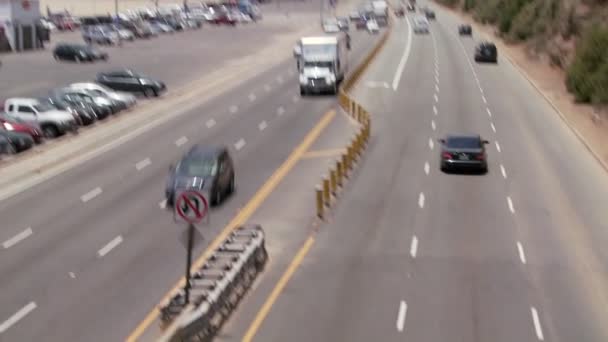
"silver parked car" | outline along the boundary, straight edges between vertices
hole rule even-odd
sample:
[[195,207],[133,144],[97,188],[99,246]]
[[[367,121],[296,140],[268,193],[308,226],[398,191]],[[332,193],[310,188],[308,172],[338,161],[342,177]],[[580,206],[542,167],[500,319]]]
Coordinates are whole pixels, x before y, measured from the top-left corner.
[[113,45],[118,43],[120,39],[119,34],[113,29],[109,27],[103,26],[88,26],[83,28],[82,35],[85,42],[90,43],[104,44]]
[[69,86],[70,88],[75,89],[85,90],[103,97],[106,97],[112,100],[124,103],[126,108],[130,108],[134,106],[137,102],[136,96],[129,93],[116,91],[109,88],[103,85],[97,83],[89,82],[84,82],[82,83],[74,83]]

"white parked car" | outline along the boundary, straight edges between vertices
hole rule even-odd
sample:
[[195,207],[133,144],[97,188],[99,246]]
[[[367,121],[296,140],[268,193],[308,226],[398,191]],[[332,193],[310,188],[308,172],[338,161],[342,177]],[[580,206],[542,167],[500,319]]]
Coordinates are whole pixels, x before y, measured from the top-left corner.
[[121,40],[132,41],[136,38],[133,32],[117,24],[111,24],[109,27],[115,31],[118,35]]
[[367,20],[366,25],[368,32],[373,33],[378,33],[380,29],[379,30],[379,26],[375,19],[369,19],[371,20]]
[[112,45],[118,43],[120,39],[119,35],[116,31],[111,28],[103,26],[88,26],[83,28],[82,36],[85,42],[90,43],[107,44]]
[[72,83],[69,87],[73,89],[83,90],[87,90],[97,95],[105,97],[121,102],[125,103],[127,108],[134,106],[138,102],[135,96],[129,93],[121,92],[113,90],[103,85],[97,83],[89,82],[84,83]]

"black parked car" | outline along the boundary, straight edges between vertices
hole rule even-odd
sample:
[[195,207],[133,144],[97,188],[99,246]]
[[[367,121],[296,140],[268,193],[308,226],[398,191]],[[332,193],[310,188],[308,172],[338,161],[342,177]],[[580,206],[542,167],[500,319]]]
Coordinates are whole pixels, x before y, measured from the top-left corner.
[[67,60],[79,62],[84,61],[89,61],[102,60],[107,61],[109,57],[107,53],[100,50],[89,45],[62,43],[58,43],[53,51],[53,57],[57,60]]
[[463,24],[458,27],[459,36],[460,35],[466,35],[471,36],[472,34],[472,29],[471,25],[467,24]]
[[497,49],[494,43],[488,42],[482,42],[476,47],[475,51],[474,60],[477,62],[486,62],[497,63]]
[[142,93],[147,97],[158,96],[166,90],[166,85],[162,82],[151,78],[128,69],[118,70],[98,73],[96,80],[97,82],[115,90]]
[[76,95],[59,92],[56,91],[49,97],[52,102],[60,101],[68,103],[75,106],[81,106],[81,104],[84,104],[94,112],[97,119],[102,120],[106,118],[112,114],[112,110],[106,106],[102,106],[98,105],[89,99],[87,98]]
[[77,102],[75,101],[71,103],[56,97],[49,97],[51,98],[41,99],[41,101],[45,101],[49,103],[53,106],[60,110],[68,111],[72,113],[77,115],[80,121],[81,125],[89,125],[94,123],[97,119],[97,115],[92,107],[83,102]]
[[21,152],[26,150],[30,148],[35,144],[34,139],[30,135],[23,133],[8,131],[4,127],[0,127],[0,136],[6,139],[10,143],[10,147],[7,153],[12,154],[12,153]]
[[440,155],[440,167],[442,171],[446,171],[458,169],[471,170],[477,170],[486,173],[488,168],[485,146],[489,142],[483,139],[478,135],[449,135],[444,139],[438,139],[441,144]]
[[168,206],[172,207],[175,202],[175,196],[181,191],[194,189],[202,191],[206,197],[210,201],[210,205],[217,205],[221,203],[225,196],[234,192],[235,188],[235,176],[234,165],[227,148],[223,146],[207,146],[195,145],[185,154],[177,165],[171,166],[165,189],[165,194]]

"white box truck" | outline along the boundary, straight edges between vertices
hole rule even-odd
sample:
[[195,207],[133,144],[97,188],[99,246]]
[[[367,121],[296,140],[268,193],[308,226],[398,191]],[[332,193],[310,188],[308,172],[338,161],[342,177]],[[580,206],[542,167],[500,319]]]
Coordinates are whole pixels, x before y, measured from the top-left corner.
[[335,35],[308,37],[301,38],[294,49],[294,55],[298,62],[300,94],[305,95],[309,93],[319,93],[328,91],[333,94],[337,93],[339,84],[344,78],[349,66],[348,59],[348,51],[350,48],[349,37],[342,32]]

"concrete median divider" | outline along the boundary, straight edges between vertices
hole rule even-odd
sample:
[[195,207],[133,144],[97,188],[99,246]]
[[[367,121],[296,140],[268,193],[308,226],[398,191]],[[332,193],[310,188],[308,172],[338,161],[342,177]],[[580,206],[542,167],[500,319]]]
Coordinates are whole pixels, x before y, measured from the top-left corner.
[[265,235],[262,228],[258,225],[243,225],[232,232],[200,269],[193,272],[190,281],[190,302],[185,304],[185,292],[182,288],[168,300],[160,305],[160,317],[163,333],[159,341],[165,342],[192,341],[211,341],[216,334],[238,304],[266,263],[268,256],[265,246]]
[[321,184],[316,187],[316,194],[315,198],[316,202],[317,216],[320,220],[325,220],[330,209],[336,201],[341,190],[353,173],[355,168],[361,160],[368,145],[371,134],[371,117],[369,112],[352,98],[349,93],[353,87],[359,80],[371,62],[377,55],[384,45],[390,34],[392,27],[390,19],[389,24],[380,39],[364,59],[357,67],[342,83],[338,96],[338,103],[342,110],[354,119],[359,125],[357,132],[346,147],[344,152],[329,169],[326,175],[323,176]]

